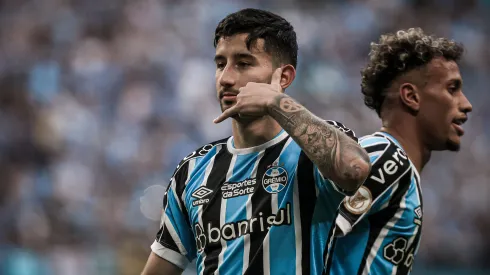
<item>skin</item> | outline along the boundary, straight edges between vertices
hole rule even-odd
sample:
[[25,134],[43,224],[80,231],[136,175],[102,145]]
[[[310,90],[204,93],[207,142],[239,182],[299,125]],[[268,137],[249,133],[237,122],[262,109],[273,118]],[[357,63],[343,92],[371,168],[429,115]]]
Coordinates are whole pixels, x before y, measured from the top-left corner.
[[[286,65],[273,70],[273,63],[272,56],[263,49],[264,40],[259,39],[249,52],[245,42],[248,34],[241,34],[220,40],[217,47],[215,60],[217,65],[216,78],[218,95],[223,113],[214,122],[219,123],[229,118],[233,118],[233,134],[237,136],[236,147],[244,146],[240,142],[244,140],[249,140],[251,135],[258,133],[248,133],[242,130],[255,124],[253,128],[260,133],[270,132],[268,125],[274,126],[274,137],[282,128],[290,135],[317,166],[322,174],[335,182],[344,189],[350,191],[356,190],[366,177],[370,169],[369,160],[365,151],[354,141],[346,135],[313,114],[292,98],[284,94],[284,90],[293,82],[295,74],[294,66]],[[225,96],[237,91],[234,96]]]
[[440,151],[444,150],[459,151],[461,139],[464,133],[462,127],[455,124],[456,120],[464,123],[467,119],[467,114],[472,111],[472,106],[464,94],[462,88],[462,78],[457,63],[453,61],[439,57],[434,59],[422,68],[411,71],[401,76],[393,83],[381,113],[383,124],[382,130],[394,136],[403,146],[419,171],[421,171],[430,158],[431,151]]
[[[220,39],[216,48],[215,62],[216,66],[216,90],[222,113],[214,122],[219,124],[230,117],[235,147],[244,148],[260,145],[272,139],[283,129],[294,139],[326,178],[332,179],[336,184],[348,191],[354,191],[359,187],[368,175],[370,170],[370,162],[367,154],[355,141],[339,130],[314,115],[300,104],[290,97],[284,94],[284,90],[293,82],[296,74],[295,68],[291,65],[284,65],[276,69],[273,64],[280,64],[271,55],[264,50],[264,40],[259,38],[251,48],[247,49],[245,41],[248,34],[239,34]],[[181,274],[182,270],[152,252],[142,275],[175,274]]]

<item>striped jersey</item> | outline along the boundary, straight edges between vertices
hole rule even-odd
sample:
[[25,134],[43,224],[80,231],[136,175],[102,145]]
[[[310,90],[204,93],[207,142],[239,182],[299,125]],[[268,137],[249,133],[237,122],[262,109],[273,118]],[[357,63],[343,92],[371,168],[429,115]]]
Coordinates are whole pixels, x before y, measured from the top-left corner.
[[[160,227],[155,240],[151,247],[153,252],[183,269],[195,258],[198,274],[320,274],[323,269],[323,252],[330,229],[334,224],[338,207],[345,196],[343,191],[332,182],[324,178],[316,167],[296,143],[285,131],[281,131],[275,138],[264,144],[252,148],[236,149],[233,145],[233,137],[209,144],[197,150],[182,160],[172,178],[164,198],[164,205]],[[351,130],[341,127],[342,131],[353,134]],[[339,127],[340,123],[330,122]]]
[[389,134],[382,132],[378,132],[360,139],[360,144],[368,152],[372,166],[370,175],[353,197],[346,197],[339,208],[339,213],[336,219],[336,227],[331,233],[337,237],[332,237],[329,242],[330,248],[325,250],[325,267],[324,274],[409,274],[420,243],[422,220],[422,197],[419,174],[398,141]]

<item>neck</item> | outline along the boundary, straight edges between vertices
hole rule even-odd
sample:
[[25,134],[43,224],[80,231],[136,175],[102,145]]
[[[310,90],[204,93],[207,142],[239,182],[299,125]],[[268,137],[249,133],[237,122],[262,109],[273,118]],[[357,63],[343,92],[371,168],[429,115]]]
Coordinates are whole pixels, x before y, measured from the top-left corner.
[[383,126],[380,130],[391,135],[399,142],[418,171],[420,173],[430,159],[431,151],[425,146],[423,141],[420,136],[416,127],[414,121],[409,119],[410,120],[394,120],[397,121],[405,121],[401,126],[400,123],[395,123],[383,122]]
[[250,120],[232,119],[232,130],[235,148],[239,149],[248,148],[260,145],[269,141],[273,139],[282,129],[278,123],[273,119],[269,116],[265,116],[258,119]]

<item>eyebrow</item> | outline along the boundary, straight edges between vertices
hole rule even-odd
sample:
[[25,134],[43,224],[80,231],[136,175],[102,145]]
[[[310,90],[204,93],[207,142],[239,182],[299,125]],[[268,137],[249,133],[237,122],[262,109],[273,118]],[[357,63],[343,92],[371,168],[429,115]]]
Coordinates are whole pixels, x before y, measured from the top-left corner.
[[[233,58],[236,59],[251,59],[255,60],[256,58],[255,56],[249,53],[245,53],[241,52],[243,53],[237,53],[233,54]],[[222,60],[227,58],[223,55],[222,55],[219,54],[214,57],[214,61],[217,62],[218,60]]]

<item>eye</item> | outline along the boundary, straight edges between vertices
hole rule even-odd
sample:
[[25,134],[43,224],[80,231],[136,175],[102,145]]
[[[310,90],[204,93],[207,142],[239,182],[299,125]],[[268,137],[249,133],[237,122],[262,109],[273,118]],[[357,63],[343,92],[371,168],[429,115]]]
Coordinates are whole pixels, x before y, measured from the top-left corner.
[[448,91],[452,94],[456,93],[459,89],[459,87],[455,86],[449,86],[448,89]]
[[223,62],[217,62],[216,64],[216,68],[221,70],[222,69],[227,65]]
[[237,66],[241,68],[245,68],[251,65],[250,63],[244,62],[239,62],[238,61]]

